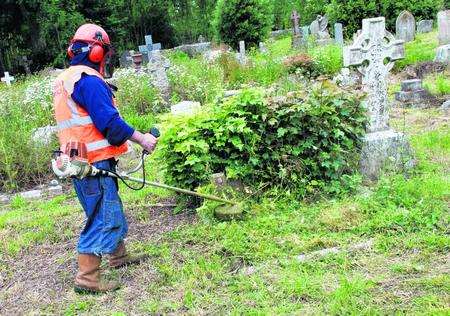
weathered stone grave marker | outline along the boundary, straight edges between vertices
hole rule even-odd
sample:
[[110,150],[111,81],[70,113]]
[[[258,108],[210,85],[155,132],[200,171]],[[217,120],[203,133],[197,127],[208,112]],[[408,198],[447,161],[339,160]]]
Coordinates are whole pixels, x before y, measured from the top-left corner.
[[4,76],[5,77],[1,78],[1,81],[6,83],[9,87],[10,86],[12,81],[14,81],[14,77],[12,76],[10,76],[9,72],[4,72]]
[[334,24],[335,38],[335,43],[341,46],[343,46],[344,42],[343,35],[343,27],[342,23],[336,23]]
[[447,11],[442,11],[438,12],[438,31],[439,45],[445,45],[450,44],[450,10],[445,10]]
[[310,28],[311,33],[316,39],[316,43],[319,45],[324,45],[329,44],[333,41],[332,40],[329,33],[327,28],[328,26],[328,20],[327,16],[318,15],[316,19],[311,23]]
[[428,33],[432,31],[433,25],[433,20],[422,20],[417,22],[417,28],[416,26],[417,32],[418,33]]
[[150,60],[152,55],[152,51],[157,50],[161,50],[161,44],[159,43],[153,43],[152,35],[146,35],[145,38],[145,45],[140,45],[139,48],[139,52],[145,56],[146,56],[145,61],[146,61]]
[[167,58],[162,55],[160,50],[154,50],[151,58],[147,66],[147,71],[153,75],[153,85],[160,91],[161,95],[166,102],[168,102],[170,98],[170,94],[171,90],[170,87],[170,83],[167,74],[167,70],[171,67],[170,62]]
[[[404,166],[404,158],[410,156],[410,149],[409,144],[404,135],[388,128],[389,110],[387,92],[387,77],[394,64],[394,61],[404,58],[404,41],[396,40],[393,35],[385,30],[385,17],[377,17],[379,18],[364,19],[361,33],[352,45],[344,47],[344,67],[357,66],[359,71],[363,74],[363,89],[367,94],[364,104],[368,111],[369,117],[368,133],[365,137],[360,164],[362,174],[367,178],[376,179],[382,169],[388,161],[392,161],[394,167],[399,168]],[[409,162],[413,161],[408,158]]]
[[259,45],[259,49],[262,54],[264,54],[268,53],[268,50],[264,42],[260,42]]
[[401,91],[395,93],[395,98],[396,100],[412,106],[418,107],[423,106],[425,101],[431,97],[428,91],[423,88],[423,84],[421,79],[409,79],[411,80],[406,80],[401,83]]
[[246,56],[246,52],[245,41],[240,41],[239,43],[239,47],[238,60],[241,65],[242,65],[246,64],[247,60]]
[[130,51],[126,50],[128,51],[123,52],[120,58],[119,59],[120,67],[123,68],[128,68],[132,66],[133,64],[131,55]]
[[293,31],[294,35],[298,35],[300,34],[299,25],[299,18],[300,18],[297,11],[295,10],[294,10],[291,15],[291,19],[293,24]]
[[206,41],[203,35],[200,35],[198,38],[198,43],[202,43],[206,42]]
[[407,12],[406,10],[401,12],[397,18],[396,23],[396,38],[404,41],[407,42],[413,41],[415,37],[416,25],[414,16],[408,11]]
[[21,60],[20,61],[21,65],[23,66],[25,71],[27,75],[29,75],[31,74],[30,65],[33,63],[32,60],[28,60],[27,56],[22,56]]

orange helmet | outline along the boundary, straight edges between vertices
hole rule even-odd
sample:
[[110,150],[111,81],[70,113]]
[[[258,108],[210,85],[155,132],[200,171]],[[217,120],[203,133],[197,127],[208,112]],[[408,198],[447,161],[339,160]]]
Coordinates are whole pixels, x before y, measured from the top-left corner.
[[101,27],[97,25],[93,24],[85,24],[80,26],[76,32],[71,42],[80,41],[92,44],[111,45],[110,40],[108,35],[105,30]]

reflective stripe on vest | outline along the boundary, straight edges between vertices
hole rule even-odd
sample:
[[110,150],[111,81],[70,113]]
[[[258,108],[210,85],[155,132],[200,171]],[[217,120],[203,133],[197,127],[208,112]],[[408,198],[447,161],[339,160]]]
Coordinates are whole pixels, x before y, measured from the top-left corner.
[[95,151],[101,149],[107,148],[108,147],[112,145],[105,139],[104,140],[96,141],[97,142],[87,143],[86,145],[88,153],[89,152]]
[[82,117],[76,117],[68,120],[62,121],[57,124],[58,131],[62,131],[62,130],[78,126],[83,126],[91,124],[93,124],[93,122],[90,116],[86,116]]

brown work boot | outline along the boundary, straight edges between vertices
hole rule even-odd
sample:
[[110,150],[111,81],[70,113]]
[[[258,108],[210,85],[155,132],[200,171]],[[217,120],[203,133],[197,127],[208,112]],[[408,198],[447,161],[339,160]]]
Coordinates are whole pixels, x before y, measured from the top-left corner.
[[91,254],[79,254],[78,259],[79,270],[76,276],[74,290],[76,292],[81,294],[86,293],[90,294],[103,293],[116,290],[120,287],[120,282],[110,282],[100,281],[100,271],[101,257]]
[[109,262],[109,266],[116,269],[122,267],[126,265],[138,264],[149,257],[149,256],[144,254],[140,255],[136,255],[132,256],[127,254],[126,248],[124,243],[125,242],[121,241],[118,246],[118,247],[114,253],[110,255]]

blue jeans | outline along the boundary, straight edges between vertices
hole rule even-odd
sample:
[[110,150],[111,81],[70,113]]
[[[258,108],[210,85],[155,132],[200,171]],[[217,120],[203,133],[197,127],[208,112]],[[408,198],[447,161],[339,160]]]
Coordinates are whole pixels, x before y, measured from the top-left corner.
[[[117,179],[109,177],[100,177],[87,177],[83,179],[73,179],[73,184],[79,200],[83,208],[87,218],[86,225],[80,236],[78,244],[78,252],[82,254],[94,254],[99,256],[113,253],[117,248],[119,243],[126,237],[128,230],[128,225],[123,210],[123,206],[118,193]],[[115,171],[115,161],[111,159],[94,163],[93,165],[98,168]]]

